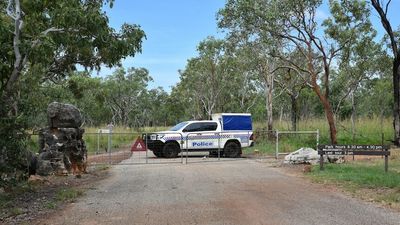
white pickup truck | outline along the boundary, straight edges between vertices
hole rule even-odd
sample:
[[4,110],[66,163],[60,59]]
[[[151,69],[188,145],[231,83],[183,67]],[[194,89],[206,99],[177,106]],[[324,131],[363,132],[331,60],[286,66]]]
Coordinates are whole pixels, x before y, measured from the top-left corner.
[[253,146],[253,138],[251,114],[237,113],[212,114],[212,120],[190,121],[181,122],[167,131],[158,132],[144,135],[144,138],[148,148],[158,157],[172,158],[177,157],[180,152],[188,150],[189,151],[209,151],[210,155],[217,156],[219,151],[221,156],[230,157],[228,158],[240,157],[242,153],[242,148]]

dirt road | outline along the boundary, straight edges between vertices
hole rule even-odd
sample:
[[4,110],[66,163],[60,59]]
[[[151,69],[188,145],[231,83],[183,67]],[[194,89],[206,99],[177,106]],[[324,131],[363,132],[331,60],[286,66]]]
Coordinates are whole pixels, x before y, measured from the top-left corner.
[[321,185],[311,183],[301,178],[287,175],[276,168],[272,168],[268,164],[257,162],[253,160],[241,160],[207,163],[160,165],[124,165],[116,166],[112,169],[113,177],[106,180],[96,189],[88,191],[86,196],[63,212],[39,223],[42,224],[116,224],[120,225],[129,224],[180,224],[184,225],[193,224],[304,224],[364,224],[400,224],[400,214],[383,208],[348,197],[340,193],[324,189]]

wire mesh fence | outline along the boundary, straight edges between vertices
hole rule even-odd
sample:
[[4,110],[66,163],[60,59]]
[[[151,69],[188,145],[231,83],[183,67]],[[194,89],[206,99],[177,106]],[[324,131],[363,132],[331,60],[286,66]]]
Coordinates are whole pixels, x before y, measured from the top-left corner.
[[158,163],[182,163],[182,157],[168,159],[157,157],[154,152],[148,149],[146,141],[142,139],[143,135],[142,133],[106,133],[86,133],[84,136],[88,152],[88,164],[135,164]]
[[[86,144],[88,155],[87,159],[89,164],[134,164],[157,163],[186,163],[209,162],[229,160],[235,160],[252,157],[278,157],[292,152],[304,147],[316,149],[317,144],[329,143],[327,137],[329,135],[318,130],[310,131],[295,131],[297,132],[275,130],[271,131],[263,130],[256,130],[252,132],[254,141],[249,148],[251,132],[240,133],[230,136],[230,133],[213,132],[200,134],[192,134],[183,136],[176,133],[167,135],[169,140],[174,140],[177,144],[180,151],[176,156],[170,157],[160,157],[156,149],[148,142],[148,138],[157,133],[150,133],[146,134],[139,132],[114,133],[110,130],[100,129],[96,132],[85,133],[83,137]],[[236,138],[240,144],[242,154],[238,156],[227,155],[224,151],[226,138]],[[28,142],[29,148],[39,152],[38,139],[38,134],[32,134]],[[384,140],[383,134],[375,133],[368,140],[369,144],[380,144],[380,140]],[[355,144],[351,141],[342,140],[339,135],[339,143],[350,144]],[[143,142],[140,144],[142,148],[136,148],[139,146],[134,146],[140,138]],[[199,145],[195,151],[190,149],[192,144]],[[214,145],[210,151],[210,144]],[[356,144],[364,144],[357,141]],[[201,140],[196,142],[193,140]]]
[[318,130],[312,131],[283,131],[275,130],[271,131],[265,130],[256,130],[254,133],[255,142],[253,147],[244,150],[246,156],[268,156],[277,158],[281,155],[285,155],[305,147],[316,149],[316,147],[319,142],[320,135]]

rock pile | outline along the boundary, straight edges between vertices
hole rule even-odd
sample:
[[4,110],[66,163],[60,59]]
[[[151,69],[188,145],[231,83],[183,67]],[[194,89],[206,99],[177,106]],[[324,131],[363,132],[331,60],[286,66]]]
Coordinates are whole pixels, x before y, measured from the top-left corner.
[[55,174],[60,175],[72,172],[80,176],[81,172],[86,172],[86,164],[87,152],[84,140],[82,138],[84,132],[84,128],[80,128],[82,124],[82,117],[79,110],[73,105],[54,102],[48,105],[47,113],[49,126],[40,130],[39,135],[39,148],[40,146],[36,172],[40,175],[46,175]]
[[285,157],[284,163],[295,164],[316,164],[319,162],[320,158],[320,157],[318,154],[318,152],[311,148],[300,148],[300,149],[294,152],[293,152],[286,156]]
[[[291,153],[286,156],[285,155],[284,163],[289,164],[310,164],[314,165],[319,163],[320,157],[320,156],[317,151],[311,148],[301,148]],[[324,162],[337,163],[343,163],[344,161],[344,157],[342,156],[328,156],[328,158],[325,154],[324,158]]]

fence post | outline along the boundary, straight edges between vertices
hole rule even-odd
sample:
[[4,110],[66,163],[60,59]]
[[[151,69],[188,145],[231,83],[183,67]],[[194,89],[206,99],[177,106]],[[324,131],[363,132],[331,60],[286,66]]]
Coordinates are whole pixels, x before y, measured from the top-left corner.
[[189,163],[188,162],[188,145],[189,135],[191,134],[187,134],[186,139],[186,163],[185,164]]
[[184,135],[180,134],[181,139],[180,140],[181,157],[181,163],[184,164],[183,156],[184,154],[184,150],[183,152],[184,148],[184,141],[183,136]]
[[323,171],[324,169],[324,156],[323,158],[324,154],[323,149],[318,146],[317,145],[317,149],[318,153],[322,153],[320,155],[320,171]]
[[387,174],[388,170],[388,153],[389,149],[385,149],[386,152],[385,157],[385,171]]
[[219,131],[218,135],[219,133],[218,138],[218,162],[220,159],[220,144],[221,134]]
[[111,129],[108,135],[108,147],[107,145],[109,156],[109,164],[112,164],[111,153],[111,138],[112,140],[111,135]]
[[96,156],[99,152],[100,144],[100,132],[98,132],[97,135],[97,145]]
[[146,164],[148,164],[148,149],[147,136],[148,138],[147,132],[144,137],[145,137],[145,141],[146,155],[145,153],[146,160]]
[[275,158],[278,159],[278,157],[279,151],[278,153],[279,145],[279,132],[280,131],[276,130],[276,145]]

